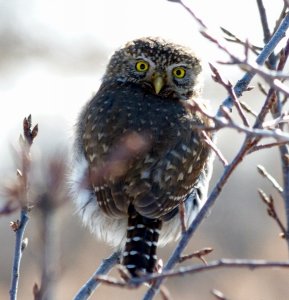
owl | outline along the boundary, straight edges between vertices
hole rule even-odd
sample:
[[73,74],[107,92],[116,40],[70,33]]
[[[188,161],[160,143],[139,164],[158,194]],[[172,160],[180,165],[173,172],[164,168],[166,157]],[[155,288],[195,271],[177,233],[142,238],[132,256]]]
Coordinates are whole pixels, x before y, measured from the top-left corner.
[[129,42],[113,54],[108,64],[99,89],[95,96],[84,106],[80,114],[76,128],[76,136],[74,146],[74,160],[72,176],[72,189],[77,209],[84,222],[97,237],[120,249],[122,254],[121,260],[132,276],[154,272],[157,259],[156,252],[157,248],[177,239],[180,235],[180,225],[179,206],[181,202],[185,209],[185,222],[190,225],[206,198],[212,163],[210,149],[203,139],[199,128],[209,124],[209,120],[203,115],[188,106],[191,101],[200,98],[202,68],[200,60],[190,49],[160,38],[146,37]]

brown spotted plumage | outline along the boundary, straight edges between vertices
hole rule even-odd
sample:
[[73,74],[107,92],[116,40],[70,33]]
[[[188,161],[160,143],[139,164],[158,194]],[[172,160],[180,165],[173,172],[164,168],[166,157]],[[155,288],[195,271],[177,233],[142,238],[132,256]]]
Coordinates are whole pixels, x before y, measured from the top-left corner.
[[110,60],[100,88],[96,95],[84,108],[80,116],[77,129],[75,166],[73,178],[77,204],[85,222],[98,236],[123,249],[123,263],[134,277],[141,272],[153,272],[156,259],[156,248],[158,241],[163,244],[178,237],[180,231],[178,211],[178,206],[181,201],[185,203],[186,219],[190,223],[202,205],[202,199],[206,197],[211,165],[210,152],[197,127],[210,123],[204,116],[185,105],[191,99],[196,99],[200,93],[199,80],[201,72],[201,62],[190,50],[158,38],[142,38],[129,43],[115,53]]

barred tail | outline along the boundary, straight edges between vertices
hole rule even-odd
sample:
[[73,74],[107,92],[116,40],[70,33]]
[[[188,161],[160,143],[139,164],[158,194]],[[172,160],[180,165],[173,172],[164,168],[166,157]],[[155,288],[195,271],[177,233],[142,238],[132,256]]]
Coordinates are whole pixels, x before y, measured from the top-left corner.
[[157,219],[150,219],[142,216],[135,211],[133,207],[130,207],[128,222],[127,235],[127,239],[123,255],[123,264],[129,271],[131,275],[135,277],[138,276],[138,272],[143,272],[152,273],[154,269],[157,259],[156,252],[159,235],[162,224],[162,221]]

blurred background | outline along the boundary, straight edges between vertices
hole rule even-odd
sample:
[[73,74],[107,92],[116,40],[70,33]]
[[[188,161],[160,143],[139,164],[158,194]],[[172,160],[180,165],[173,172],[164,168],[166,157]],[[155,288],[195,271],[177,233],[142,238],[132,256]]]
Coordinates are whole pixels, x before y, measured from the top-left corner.
[[[200,35],[198,23],[179,5],[165,0],[108,0],[104,1],[86,0],[82,1],[70,0],[0,0],[0,170],[2,175],[1,186],[11,186],[20,165],[15,156],[23,118],[31,113],[33,122],[39,124],[39,135],[35,141],[32,152],[33,168],[31,183],[31,192],[36,198],[45,195],[54,203],[40,205],[31,211],[30,219],[25,236],[30,240],[23,256],[19,289],[19,300],[33,299],[32,289],[35,282],[40,285],[44,251],[43,240],[48,237],[51,241],[54,257],[57,262],[57,273],[54,300],[71,299],[100,263],[101,259],[109,255],[112,249],[97,240],[84,228],[74,212],[73,204],[61,193],[53,201],[53,178],[61,192],[63,184],[60,175],[65,173],[62,163],[69,159],[75,121],[82,106],[97,91],[101,77],[110,56],[114,50],[129,40],[142,36],[161,36],[192,47],[204,60],[205,74],[204,99],[209,101],[214,111],[226,96],[225,91],[211,80],[208,62],[216,64],[224,76],[234,83],[242,76],[242,72],[235,66],[218,66],[217,61],[228,61],[228,57]],[[272,260],[284,260],[289,257],[285,243],[279,236],[279,230],[273,220],[268,217],[265,206],[258,197],[257,189],[261,188],[274,196],[280,216],[284,221],[284,208],[282,200],[268,183],[257,173],[256,164],[262,164],[282,183],[278,149],[271,149],[249,155],[233,174],[211,212],[192,239],[186,252],[190,253],[204,247],[211,247],[215,250],[208,256],[208,260],[223,258],[258,258]],[[214,299],[210,292],[213,288],[221,290],[229,299],[239,300],[244,299],[280,300],[289,298],[288,273],[284,270],[220,270],[212,271],[169,280],[165,283],[173,299]],[[221,38],[220,25],[244,40],[248,38],[251,43],[260,46],[264,44],[256,1],[202,0],[192,0],[186,2],[217,36]],[[8,299],[15,236],[8,223],[20,217],[18,212],[0,217],[0,299]],[[233,158],[244,137],[230,130],[222,130],[218,136],[218,145],[229,162]],[[140,299],[145,289],[129,291],[112,287],[102,286],[90,299]],[[263,0],[267,9],[271,30],[274,26],[283,6],[283,0]],[[258,112],[265,98],[257,89],[244,95],[242,99]],[[211,187],[224,169],[217,159]],[[159,251],[159,256],[166,260],[175,245],[170,245]],[[240,45],[226,44],[236,54],[242,56],[244,51]],[[4,205],[6,199],[2,192],[0,199],[0,206]],[[51,231],[45,232],[45,221],[50,223]]]

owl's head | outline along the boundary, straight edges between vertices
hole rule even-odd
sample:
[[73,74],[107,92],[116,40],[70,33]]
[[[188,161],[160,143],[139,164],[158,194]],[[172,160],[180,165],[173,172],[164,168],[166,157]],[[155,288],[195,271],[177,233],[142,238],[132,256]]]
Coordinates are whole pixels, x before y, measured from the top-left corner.
[[114,53],[108,65],[103,81],[115,81],[123,83],[131,83],[138,84],[148,92],[156,94],[162,97],[171,97],[185,100],[198,95],[200,91],[200,77],[202,69],[200,60],[191,50],[180,45],[175,44],[159,38],[146,37],[134,40],[126,44],[125,46]]

